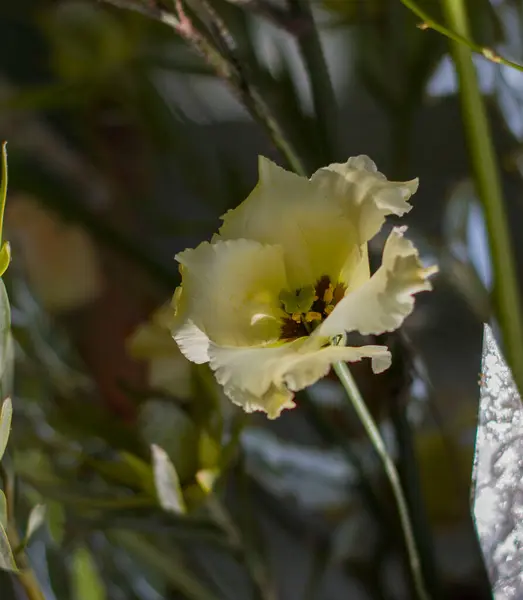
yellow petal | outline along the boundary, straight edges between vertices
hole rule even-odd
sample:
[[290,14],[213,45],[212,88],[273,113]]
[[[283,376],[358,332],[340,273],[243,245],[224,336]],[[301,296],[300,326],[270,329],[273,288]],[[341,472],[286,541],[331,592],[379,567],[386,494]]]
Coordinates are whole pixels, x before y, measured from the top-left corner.
[[357,331],[363,334],[378,334],[397,329],[414,308],[414,294],[433,288],[427,278],[437,271],[437,267],[423,268],[416,249],[410,241],[402,236],[406,228],[393,228],[384,248],[382,265],[374,275],[364,284],[349,293],[338,303],[333,311],[323,323],[314,332],[312,337],[331,337],[349,331]]
[[326,274],[336,281],[344,263],[356,244],[356,231],[350,215],[345,214],[342,206],[308,179],[286,171],[265,158],[259,157],[259,183],[250,195],[240,206],[223,216],[223,225],[219,232],[219,238],[224,239],[248,238],[266,244],[278,244],[283,247],[286,270],[291,290],[312,284]]
[[360,245],[368,241],[378,233],[382,226],[386,216],[391,214],[402,216],[413,208],[407,202],[416,191],[418,187],[418,178],[405,182],[389,182],[384,175],[378,171],[374,162],[368,157],[364,155],[350,158],[346,163],[335,163],[319,170],[312,176],[311,181],[324,195],[339,205],[345,215],[349,217],[356,226],[358,238],[356,242]]
[[185,322],[182,328],[176,327],[173,333],[177,342],[195,338],[195,327],[217,344],[235,346],[260,344],[277,340],[280,334],[280,311],[279,292],[287,286],[281,246],[263,245],[255,241],[243,239],[225,241],[220,240],[211,244],[205,242],[193,250],[187,250],[177,255],[177,259],[183,266],[183,314]]
[[365,357],[372,357],[374,371],[379,372],[390,366],[390,354],[385,346],[364,346],[359,348],[331,346],[320,348],[311,345],[305,337],[294,342],[276,346],[244,348],[223,347],[211,344],[209,353],[211,366],[215,373],[217,381],[224,386],[224,390],[234,403],[240,406],[247,412],[260,411],[266,412],[269,418],[277,418],[283,409],[294,407],[293,392],[303,389],[316,382],[328,373],[332,364],[338,361],[358,361]]

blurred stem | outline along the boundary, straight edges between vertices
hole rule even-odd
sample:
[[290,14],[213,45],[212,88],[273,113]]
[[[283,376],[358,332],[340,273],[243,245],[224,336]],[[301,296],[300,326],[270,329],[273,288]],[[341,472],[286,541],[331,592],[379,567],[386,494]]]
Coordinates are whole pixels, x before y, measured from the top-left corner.
[[[463,27],[457,22],[449,18],[452,28],[452,30],[437,22],[412,0],[401,0],[404,6],[410,10],[423,20],[423,23],[418,26],[421,29],[433,29],[461,46],[466,46],[470,51],[481,55],[485,58],[495,63],[506,65],[520,71],[523,71],[523,65],[518,64],[503,57],[490,48],[482,46],[470,40],[470,34],[467,27]],[[461,10],[462,0],[444,0],[443,4],[449,7],[453,4],[459,13]]]
[[205,588],[196,577],[186,569],[179,556],[164,552],[145,536],[135,534],[127,530],[112,531],[108,539],[113,540],[117,546],[126,548],[130,552],[141,562],[160,573],[175,590],[180,592],[186,600],[217,600],[216,596]]
[[263,560],[262,561],[255,550],[247,545],[241,531],[236,525],[231,516],[220,501],[216,495],[209,495],[207,502],[208,508],[213,518],[226,534],[229,539],[230,544],[240,553],[241,560],[244,564],[249,574],[254,589],[255,597],[259,600],[275,600],[276,596],[268,575],[267,568]]
[[338,131],[339,124],[336,98],[317,27],[315,23],[310,0],[288,0],[292,16],[298,21],[303,22],[303,25],[295,35],[301,55],[307,71],[313,99],[314,108],[321,140],[321,153],[322,165],[333,161],[336,154]]
[[429,596],[426,590],[421,567],[419,555],[408,507],[396,467],[387,450],[378,428],[359,391],[347,365],[341,361],[334,365],[334,369],[350,400],[352,405],[362,424],[374,448],[382,462],[395,498],[406,545],[410,566],[417,595],[420,600],[429,600]]
[[[513,252],[507,219],[505,214],[501,183],[485,107],[479,87],[470,49],[459,43],[452,43],[451,48],[460,83],[460,95],[465,133],[468,142],[470,157],[478,194],[484,208],[489,237],[494,273],[494,298],[508,360],[519,389],[523,392],[523,322],[521,316],[521,307]],[[464,0],[444,0],[444,7],[448,21],[454,29],[465,36],[469,33],[467,14]]]
[[[22,543],[18,534],[14,513],[14,501],[15,497],[14,480],[12,474],[8,473],[4,466],[0,462],[0,477],[2,480],[7,506],[7,532],[10,545],[12,549],[22,548]],[[20,571],[12,574],[17,578],[26,595],[28,600],[46,600],[34,573],[30,567],[24,552],[20,552],[16,557],[16,561]]]
[[421,488],[418,464],[416,457],[413,432],[406,413],[406,407],[399,402],[393,400],[391,408],[391,415],[399,451],[399,470],[409,508],[412,523],[414,531],[423,533],[416,538],[421,559],[421,566],[423,574],[429,588],[437,598],[444,597],[436,564],[432,533],[428,519]]

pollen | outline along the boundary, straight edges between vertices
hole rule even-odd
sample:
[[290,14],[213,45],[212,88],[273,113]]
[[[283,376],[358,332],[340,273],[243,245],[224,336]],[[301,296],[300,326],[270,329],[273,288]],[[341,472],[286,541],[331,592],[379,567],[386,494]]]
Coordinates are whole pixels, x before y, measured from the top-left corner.
[[305,321],[309,323],[316,320],[321,321],[322,319],[322,314],[318,312],[308,312],[305,316]]
[[[312,286],[292,291],[284,291],[280,294],[282,311],[285,315],[282,320],[280,335],[280,340],[289,341],[310,335],[316,326],[329,316],[338,302],[345,296],[346,286],[342,283],[332,284],[329,277],[324,275]],[[293,303],[288,299],[301,298],[303,296],[304,300],[301,307],[297,305],[298,311],[294,308]],[[305,302],[309,293],[310,300]]]
[[334,289],[331,283],[328,287],[324,292],[323,299],[326,305],[330,305],[333,299],[334,293]]

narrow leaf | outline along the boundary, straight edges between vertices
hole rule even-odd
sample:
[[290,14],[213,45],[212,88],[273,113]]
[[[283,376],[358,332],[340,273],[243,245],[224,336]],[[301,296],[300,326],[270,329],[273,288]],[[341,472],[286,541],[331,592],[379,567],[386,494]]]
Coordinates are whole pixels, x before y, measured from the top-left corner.
[[187,512],[178,476],[176,471],[166,452],[154,443],[151,447],[152,453],[154,477],[156,490],[160,504],[164,510],[178,514]]
[[27,528],[24,543],[27,544],[32,536],[41,526],[45,520],[47,510],[45,505],[41,504],[36,504],[32,509],[29,516],[27,524]]
[[0,524],[0,569],[11,571],[18,571],[14,558],[6,531],[6,529]]
[[0,525],[6,529],[7,527],[7,501],[4,493],[1,489],[0,492]]
[[10,398],[6,398],[3,403],[0,414],[0,461],[4,454],[7,445],[10,432],[12,416],[12,404]]
[[11,248],[9,242],[4,242],[0,250],[0,277],[4,274],[8,267],[11,261]]
[[104,586],[90,551],[84,547],[80,547],[74,553],[73,557],[72,576],[73,600],[106,600],[107,597]]
[[55,501],[47,501],[47,519],[49,532],[54,542],[59,546],[61,545],[63,540],[66,517],[63,505],[59,502]]
[[3,221],[6,201],[7,191],[8,174],[7,167],[7,142],[3,141],[1,145],[1,171],[0,194],[0,245],[2,241],[3,227]]

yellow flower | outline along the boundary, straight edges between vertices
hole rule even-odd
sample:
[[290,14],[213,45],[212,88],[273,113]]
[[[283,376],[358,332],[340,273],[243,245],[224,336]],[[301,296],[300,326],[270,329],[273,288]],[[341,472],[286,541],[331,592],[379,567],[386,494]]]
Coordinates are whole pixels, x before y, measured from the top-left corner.
[[195,363],[209,363],[228,397],[247,411],[265,411],[270,418],[277,418],[283,409],[294,407],[293,393],[308,386],[327,374],[332,364],[338,361],[357,361],[370,356],[375,373],[390,367],[390,353],[385,346],[346,347],[337,343],[346,332],[357,331],[363,334],[378,334],[398,328],[414,308],[413,293],[432,289],[427,279],[437,268],[423,268],[414,245],[403,236],[405,228],[394,228],[385,244],[381,268],[370,278],[367,243],[381,228],[388,214],[403,215],[411,209],[407,201],[417,188],[419,181],[389,182],[368,157],[359,156],[319,170],[309,179],[288,172],[264,158],[259,160],[259,183],[246,200],[223,217],[223,225],[211,241],[180,253],[176,257],[181,266],[182,284],[175,293],[175,319],[173,335],[184,355]]
[[180,352],[170,333],[173,321],[173,308],[169,302],[154,312],[150,320],[138,327],[127,341],[128,352],[133,358],[148,361],[148,383],[152,389],[165,392],[180,399],[187,399],[191,397],[192,391],[192,378],[191,365]]

